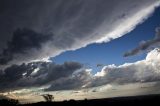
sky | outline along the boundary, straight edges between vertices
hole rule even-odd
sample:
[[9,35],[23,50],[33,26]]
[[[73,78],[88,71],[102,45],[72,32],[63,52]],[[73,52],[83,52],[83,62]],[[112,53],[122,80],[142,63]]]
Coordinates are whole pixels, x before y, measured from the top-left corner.
[[41,94],[53,94],[56,100],[94,98],[98,98],[124,96],[142,95],[146,94],[159,93],[158,89],[160,88],[160,37],[160,0],[123,0],[121,1],[115,0],[37,0],[33,1],[29,0],[1,0],[0,3],[0,79],[0,98],[11,98],[18,99],[22,102],[35,102],[43,100]]

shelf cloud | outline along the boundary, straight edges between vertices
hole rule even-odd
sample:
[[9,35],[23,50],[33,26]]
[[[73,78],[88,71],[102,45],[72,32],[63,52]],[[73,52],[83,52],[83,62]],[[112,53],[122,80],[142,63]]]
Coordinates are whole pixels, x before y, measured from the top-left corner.
[[1,32],[0,41],[0,68],[3,69],[12,65],[16,63],[19,65],[23,63],[28,63],[37,60],[42,60],[45,58],[53,57],[59,54],[68,50],[74,50],[85,46],[92,43],[98,43],[107,42],[122,36],[134,29],[137,25],[141,23],[150,16],[153,12],[155,8],[159,6],[160,2],[159,0],[125,0],[121,1],[113,0],[67,0],[38,0],[32,1],[28,0],[24,1],[20,0],[6,0],[2,0],[0,3],[1,14],[0,15],[0,34]]

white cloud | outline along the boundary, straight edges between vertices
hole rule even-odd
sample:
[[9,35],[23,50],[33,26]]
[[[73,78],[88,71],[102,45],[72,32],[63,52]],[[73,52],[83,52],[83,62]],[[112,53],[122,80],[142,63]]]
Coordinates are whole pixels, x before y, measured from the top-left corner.
[[39,68],[35,68],[33,72],[30,74],[33,75],[37,74],[37,72],[41,69]]
[[106,75],[105,69],[108,68],[112,68],[116,67],[113,63],[112,65],[104,66],[101,71],[96,73],[94,76],[97,77],[102,77]]
[[95,80],[98,85],[99,81],[101,84],[112,83],[120,84],[131,83],[142,82],[146,82],[159,81],[160,79],[160,70],[159,72],[160,66],[160,49],[157,48],[148,53],[148,56],[147,54],[146,59],[138,61],[134,63],[126,63],[122,65],[117,66],[115,65],[109,65],[104,67],[101,71],[96,73],[95,76]]

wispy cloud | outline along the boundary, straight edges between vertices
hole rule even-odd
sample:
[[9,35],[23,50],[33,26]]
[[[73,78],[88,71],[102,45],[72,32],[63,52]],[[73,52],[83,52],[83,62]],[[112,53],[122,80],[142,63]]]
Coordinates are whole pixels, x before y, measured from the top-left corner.
[[156,47],[160,47],[160,28],[158,27],[157,26],[156,31],[155,38],[151,40],[141,42],[139,45],[139,46],[132,50],[125,53],[124,56],[125,57],[135,55],[141,52],[142,51],[149,50],[147,49],[152,49]]

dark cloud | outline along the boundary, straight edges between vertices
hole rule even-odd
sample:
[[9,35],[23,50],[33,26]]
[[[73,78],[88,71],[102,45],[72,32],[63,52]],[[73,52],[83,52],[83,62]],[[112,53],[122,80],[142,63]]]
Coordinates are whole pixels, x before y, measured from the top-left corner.
[[7,48],[2,51],[2,54],[0,54],[0,64],[6,64],[14,58],[15,54],[22,54],[27,55],[29,51],[30,52],[32,52],[30,51],[34,49],[38,50],[42,48],[43,43],[50,41],[48,40],[52,40],[52,35],[46,35],[39,33],[38,33],[34,31],[29,29],[24,28],[22,29],[17,29],[13,34],[13,38],[12,36],[11,42],[10,40],[7,44]]
[[75,74],[72,75],[72,76],[56,81],[58,82],[53,82],[49,88],[45,89],[47,91],[66,90],[80,89],[84,87],[83,86],[85,87],[86,84],[91,82],[92,77],[93,77],[91,73],[90,72],[90,71],[83,70]]
[[[126,1],[108,0],[73,0],[33,0],[35,1],[27,0],[1,0],[0,3],[0,38],[0,68],[4,68],[13,64],[20,64],[24,62],[29,62],[35,60],[40,60],[53,56],[53,57],[67,50],[74,50],[85,46],[92,43],[98,42],[109,41],[113,39],[117,38],[123,35],[133,29],[136,25],[140,23],[153,12],[154,8],[159,5],[159,0],[141,0],[141,2],[138,0],[124,0]],[[125,25],[121,26],[120,27],[121,23],[128,23]],[[28,29],[22,29],[26,27]]]
[[132,56],[138,54],[138,53],[143,51],[149,49],[153,48],[158,47],[160,46],[160,28],[158,28],[160,27],[156,28],[156,35],[154,39],[146,41],[141,42],[139,45],[139,46],[132,50],[125,53],[124,56],[125,57]]
[[5,69],[1,75],[0,73],[0,89],[1,91],[18,89],[22,88],[35,87],[46,85],[50,83],[59,79],[64,78],[70,76],[77,70],[82,68],[82,65],[78,63],[74,62],[66,62],[63,64],[59,64],[43,62],[34,62],[36,63],[31,63],[19,65],[12,65],[12,66]]
[[[77,70],[82,68],[82,64],[74,62],[65,62],[65,63],[61,65],[57,65],[51,64],[48,66],[48,69],[46,69],[43,71],[48,70],[45,80],[44,78],[43,80],[41,79],[39,79],[36,81],[40,83],[38,84],[42,84],[50,82],[56,80],[60,78],[64,78],[69,76],[73,74],[72,73],[76,71]],[[37,81],[40,80],[41,80],[43,81]]]

